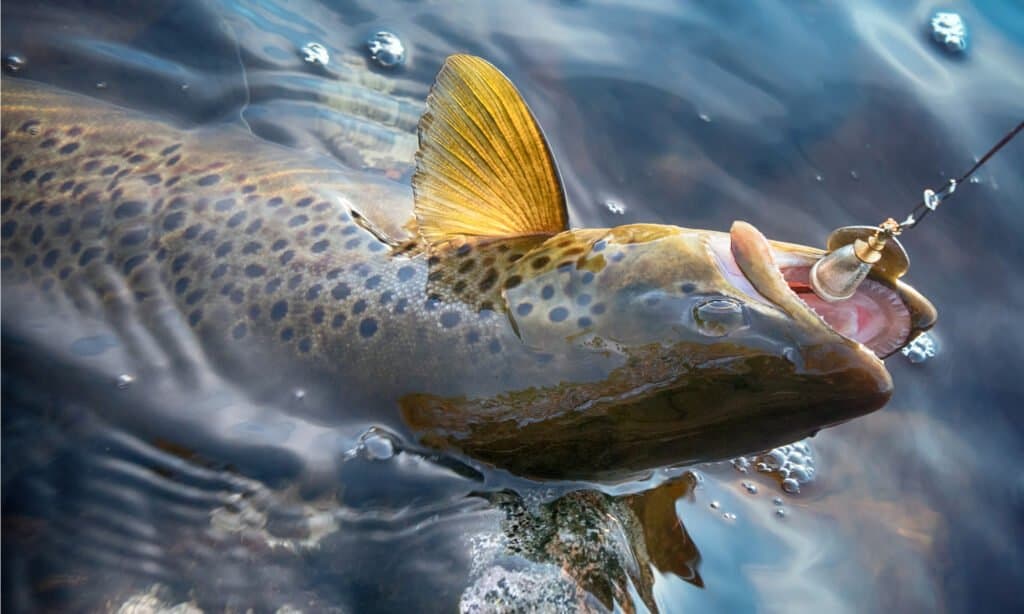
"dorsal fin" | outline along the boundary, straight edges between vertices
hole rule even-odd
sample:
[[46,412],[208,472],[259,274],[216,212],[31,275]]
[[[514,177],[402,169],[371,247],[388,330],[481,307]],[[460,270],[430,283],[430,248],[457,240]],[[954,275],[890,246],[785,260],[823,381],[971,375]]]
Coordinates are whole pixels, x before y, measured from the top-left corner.
[[465,55],[452,55],[445,61],[427,100],[427,109],[419,122],[419,147],[412,184],[415,196],[415,213],[421,237],[432,247],[461,243],[473,239],[555,234],[567,228],[568,216],[564,193],[551,152],[535,119],[513,84],[495,67],[481,58]]

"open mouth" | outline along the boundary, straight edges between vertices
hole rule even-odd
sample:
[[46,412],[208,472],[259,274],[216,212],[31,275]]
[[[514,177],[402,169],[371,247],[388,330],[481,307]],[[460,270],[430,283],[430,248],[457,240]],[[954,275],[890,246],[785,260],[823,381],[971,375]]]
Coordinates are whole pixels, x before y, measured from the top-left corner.
[[840,335],[864,345],[880,357],[884,358],[906,344],[912,328],[910,311],[898,292],[882,282],[867,278],[849,299],[836,302],[826,302],[814,294],[809,284],[810,268],[823,255],[820,251],[798,246],[773,245],[758,231],[748,224],[737,222],[733,227],[728,238],[723,237],[712,240],[711,246],[729,282],[754,298],[779,307],[795,318],[807,321],[808,316],[821,322]]

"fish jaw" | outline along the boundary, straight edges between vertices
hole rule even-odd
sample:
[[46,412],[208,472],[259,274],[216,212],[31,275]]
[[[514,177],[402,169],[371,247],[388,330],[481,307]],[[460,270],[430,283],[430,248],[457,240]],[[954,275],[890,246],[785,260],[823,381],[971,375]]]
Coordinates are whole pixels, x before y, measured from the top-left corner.
[[814,295],[809,283],[810,267],[826,253],[822,250],[793,244],[769,241],[751,225],[744,222],[736,222],[730,231],[728,248],[720,238],[713,247],[724,273],[733,283],[775,305],[808,330],[814,330],[822,340],[839,338],[864,346],[880,358],[885,358],[912,341],[917,335],[933,326],[937,318],[935,307],[916,290],[901,281],[873,274],[866,279],[852,297],[843,301],[827,302]]

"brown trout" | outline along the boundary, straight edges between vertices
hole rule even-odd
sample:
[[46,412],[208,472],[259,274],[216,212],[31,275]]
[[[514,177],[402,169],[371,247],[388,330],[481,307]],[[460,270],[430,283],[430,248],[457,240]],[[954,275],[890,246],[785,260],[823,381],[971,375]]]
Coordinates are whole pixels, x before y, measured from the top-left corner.
[[497,69],[477,57],[452,56],[440,71],[419,126],[420,145],[412,187],[340,168],[333,160],[284,149],[231,129],[182,129],[123,109],[22,80],[3,80],[2,259],[5,331],[27,314],[52,314],[51,322],[90,319],[110,323],[129,347],[147,330],[151,340],[189,334],[221,374],[317,373],[324,381],[398,407],[410,432],[428,446],[457,451],[523,475],[552,478],[619,479],[657,466],[727,457],[793,440],[883,406],[893,383],[881,360],[933,324],[936,312],[927,300],[900,280],[875,272],[850,300],[827,305],[807,292],[807,273],[822,250],[767,240],[751,225],[738,221],[728,233],[642,223],[607,229],[570,229],[561,181],[542,132],[516,89]]

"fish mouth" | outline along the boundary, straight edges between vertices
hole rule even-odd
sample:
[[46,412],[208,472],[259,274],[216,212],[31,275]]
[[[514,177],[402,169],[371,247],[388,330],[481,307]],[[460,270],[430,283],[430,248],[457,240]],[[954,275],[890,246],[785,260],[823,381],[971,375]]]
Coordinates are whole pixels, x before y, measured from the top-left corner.
[[885,358],[901,348],[935,323],[936,311],[927,299],[902,282],[875,276],[866,278],[851,297],[842,301],[826,302],[814,294],[809,283],[810,268],[826,253],[820,249],[768,240],[752,226],[743,222],[735,222],[728,236],[728,246],[724,245],[725,237],[712,242],[712,248],[728,281],[753,298],[780,308],[796,320],[814,326],[824,324],[830,331],[867,348],[880,358]]

